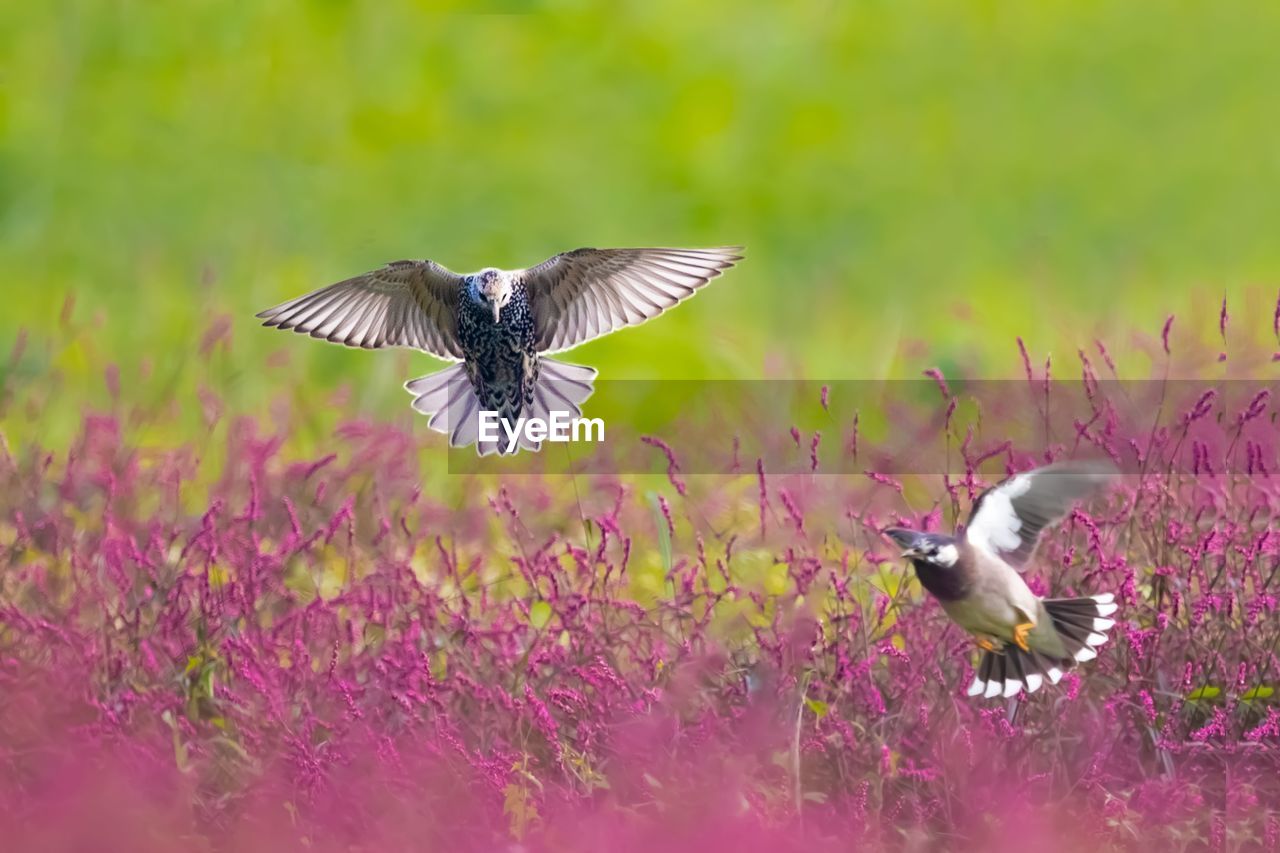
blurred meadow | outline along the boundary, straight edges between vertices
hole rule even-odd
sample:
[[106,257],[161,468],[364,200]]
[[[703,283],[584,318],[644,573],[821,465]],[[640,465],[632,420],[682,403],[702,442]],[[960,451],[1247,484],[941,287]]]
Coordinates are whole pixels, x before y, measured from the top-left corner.
[[[595,8],[559,4],[487,3],[485,14],[465,14],[463,4],[303,2],[150,4],[73,1],[6,5],[0,15],[0,261],[6,283],[0,345],[6,353],[25,331],[25,351],[4,377],[8,390],[44,396],[34,419],[6,410],[8,435],[68,440],[84,407],[106,404],[103,369],[118,364],[126,400],[190,402],[209,383],[234,411],[261,411],[283,396],[302,406],[345,384],[353,390],[344,412],[404,416],[403,380],[434,368],[427,356],[352,352],[257,328],[254,311],[399,257],[430,257],[458,270],[530,264],[573,246],[746,244],[748,261],[693,302],[656,323],[590,344],[572,355],[612,378],[873,378],[917,375],[927,363],[987,376],[1011,375],[1019,334],[1034,351],[1072,352],[1098,335],[1123,353],[1135,328],[1156,334],[1165,315],[1231,298],[1236,310],[1270,298],[1280,264],[1280,116],[1273,104],[1280,73],[1280,8],[1249,3],[805,3],[750,16],[733,3],[638,2]],[[206,368],[195,345],[220,317],[231,347]],[[315,411],[321,436],[333,421]]]
[[[1280,317],[1280,6],[1235,2],[800,2],[756,14],[730,2],[485,3],[65,0],[0,5],[0,785],[0,833],[38,849],[281,849],[717,849],[912,849],[1275,849],[1280,843],[1280,632],[1276,395]],[[659,380],[807,380],[785,393],[751,383],[794,466],[780,471],[745,456],[736,478],[698,477],[677,432],[643,444],[662,474],[444,476],[444,441],[411,412],[401,383],[442,366],[421,353],[353,351],[260,327],[255,311],[395,259],[427,256],[457,270],[528,265],[575,246],[745,244],[747,259],[684,307],[566,355],[637,392],[600,393],[586,413],[649,430],[674,403]],[[967,698],[972,652],[878,534],[889,523],[939,530],[959,521],[987,481],[1079,448],[1137,462],[1116,492],[1054,532],[1030,581],[1038,594],[1114,593],[1122,607],[1112,644],[1053,690],[984,703]],[[944,457],[954,474],[874,468],[878,445]],[[908,379],[893,404],[847,414],[856,380]],[[1004,410],[975,404],[964,379],[1015,379]],[[717,453],[729,444],[709,384],[681,392],[704,398]],[[1050,436],[1049,386],[1075,395]]]

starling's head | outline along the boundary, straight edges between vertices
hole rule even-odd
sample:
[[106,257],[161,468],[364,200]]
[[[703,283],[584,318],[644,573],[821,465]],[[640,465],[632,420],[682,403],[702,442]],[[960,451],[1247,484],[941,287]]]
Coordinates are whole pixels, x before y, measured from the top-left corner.
[[494,322],[499,322],[501,309],[507,305],[512,296],[512,288],[510,280],[500,270],[488,268],[469,277],[469,295],[476,303],[489,306],[492,310]]
[[888,528],[882,532],[903,549],[901,556],[912,560],[943,568],[950,568],[958,561],[959,553],[956,540],[952,537],[940,534],[925,533],[904,528]]

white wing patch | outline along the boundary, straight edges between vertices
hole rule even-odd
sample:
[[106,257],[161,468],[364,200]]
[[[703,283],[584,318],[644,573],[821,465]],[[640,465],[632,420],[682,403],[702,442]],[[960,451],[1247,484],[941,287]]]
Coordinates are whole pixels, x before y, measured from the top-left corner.
[[1024,473],[1016,476],[989,492],[982,502],[980,509],[965,532],[966,539],[971,545],[993,554],[1015,551],[1021,544],[1019,533],[1023,523],[1013,508],[1012,500],[1027,492],[1031,486],[1031,474]]

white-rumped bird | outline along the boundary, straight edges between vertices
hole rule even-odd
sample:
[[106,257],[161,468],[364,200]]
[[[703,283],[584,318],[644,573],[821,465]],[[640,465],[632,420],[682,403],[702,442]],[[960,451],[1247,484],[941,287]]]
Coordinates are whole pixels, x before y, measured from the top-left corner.
[[741,259],[740,247],[705,249],[637,248],[607,249],[584,248],[557,255],[536,266],[517,270],[486,269],[463,276],[429,260],[397,261],[258,313],[264,324],[353,347],[370,349],[397,346],[419,350],[460,364],[406,383],[415,410],[430,416],[428,427],[448,434],[451,447],[475,444],[480,455],[541,447],[521,432],[518,443],[481,440],[479,412],[494,411],[505,429],[513,429],[521,418],[547,420],[552,412],[567,412],[570,419],[581,414],[580,404],[592,394],[595,369],[542,357],[570,348],[623,327],[643,323],[685,299]]
[[1115,478],[1116,468],[1105,462],[1062,462],[1014,475],[980,494],[961,536],[948,536],[896,527],[882,531],[903,549],[901,556],[912,562],[921,585],[937,599],[948,616],[973,636],[984,653],[968,695],[1014,697],[1021,689],[1033,694],[1046,680],[1056,685],[1068,668],[1097,656],[1096,648],[1105,643],[1117,608],[1111,593],[1077,598],[1041,599],[1032,592],[1022,576],[1037,547],[1044,529],[1064,519],[1078,502],[1097,493]]

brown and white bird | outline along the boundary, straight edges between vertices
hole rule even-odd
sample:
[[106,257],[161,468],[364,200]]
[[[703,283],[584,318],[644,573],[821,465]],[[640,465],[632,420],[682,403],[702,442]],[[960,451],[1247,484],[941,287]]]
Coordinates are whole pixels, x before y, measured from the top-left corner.
[[547,418],[554,411],[576,418],[593,390],[594,369],[543,357],[627,326],[643,323],[677,304],[742,259],[740,247],[704,249],[638,248],[606,249],[585,248],[559,254],[531,268],[512,270],[489,268],[470,274],[457,274],[430,260],[397,261],[376,270],[329,286],[257,314],[266,324],[349,346],[370,349],[396,346],[416,349],[460,364],[406,383],[415,410],[431,417],[427,426],[449,435],[450,446],[476,445],[480,455],[538,449],[541,445],[522,434],[517,444],[480,439],[479,412],[497,412],[505,431],[522,419]]
[[1111,593],[1078,598],[1041,599],[1033,593],[1022,577],[1046,528],[1062,520],[1078,502],[1100,491],[1116,477],[1115,467],[1103,462],[1070,462],[1051,465],[1014,475],[979,495],[962,535],[955,537],[897,528],[883,530],[912,562],[922,586],[937,599],[949,617],[972,635],[985,652],[968,695],[1014,697],[1021,689],[1033,694],[1046,680],[1056,685],[1068,668],[1097,657],[1097,648],[1105,643],[1117,608]]

